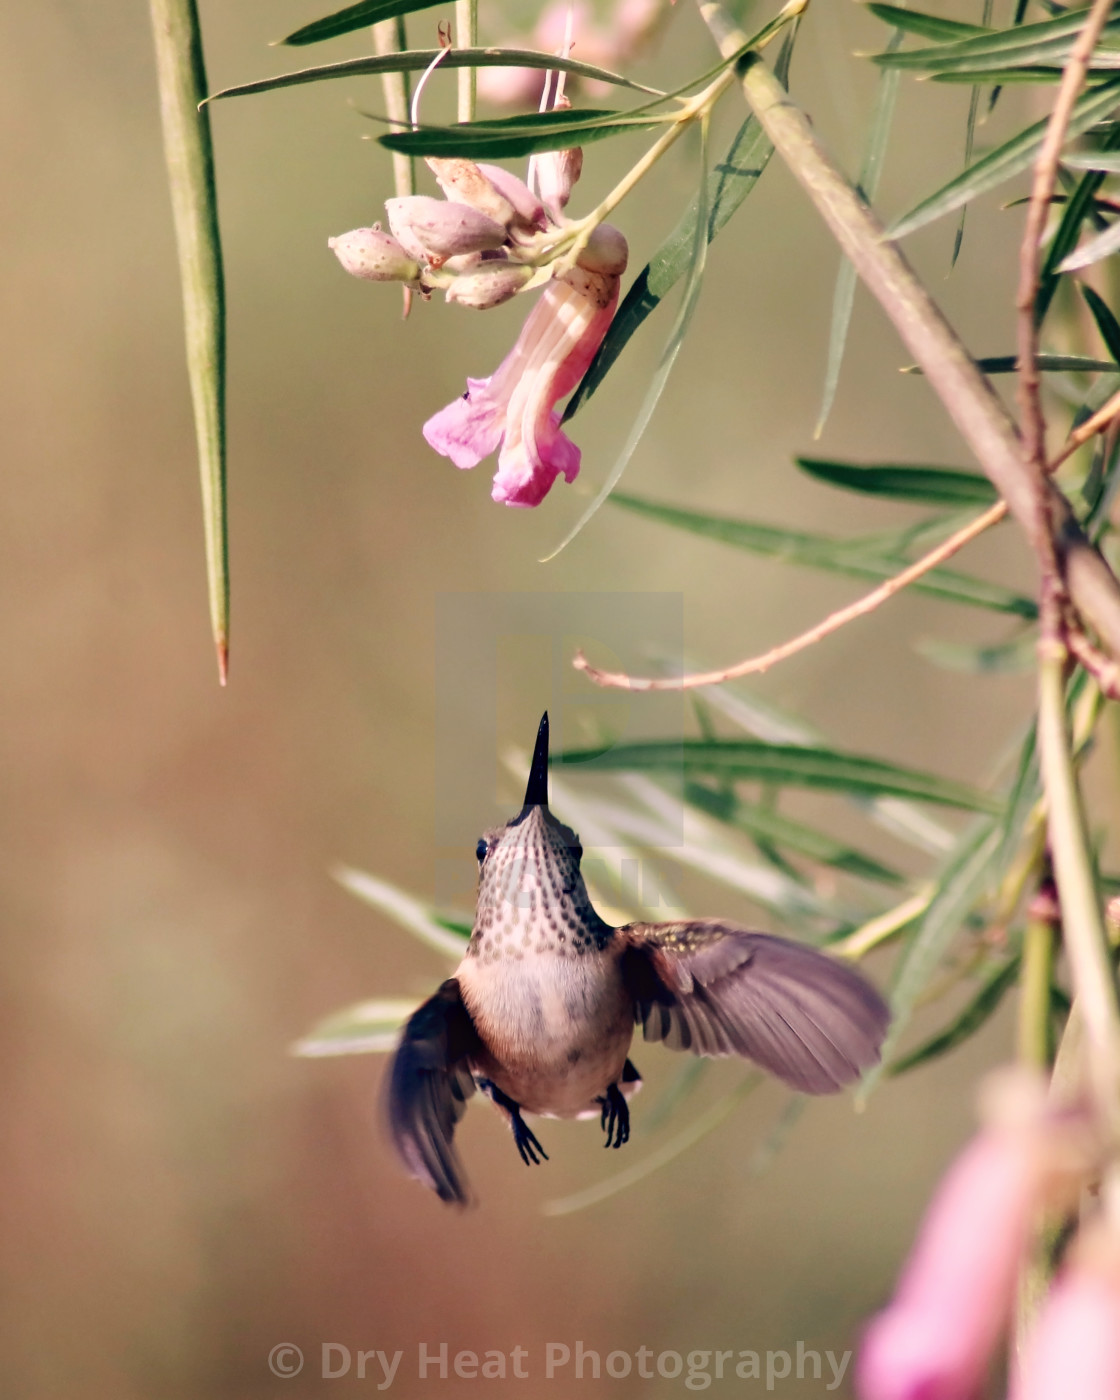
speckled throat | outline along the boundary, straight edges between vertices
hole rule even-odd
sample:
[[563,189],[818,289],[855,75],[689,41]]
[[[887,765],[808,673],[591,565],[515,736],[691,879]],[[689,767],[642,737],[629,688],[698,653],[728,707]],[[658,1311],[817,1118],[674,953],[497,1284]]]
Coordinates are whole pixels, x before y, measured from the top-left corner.
[[544,805],[529,806],[507,826],[485,834],[486,851],[481,861],[476,919],[467,955],[487,961],[509,957],[520,958],[547,953],[575,956],[604,949],[615,931],[594,911],[580,872],[581,847],[574,832],[556,819]]

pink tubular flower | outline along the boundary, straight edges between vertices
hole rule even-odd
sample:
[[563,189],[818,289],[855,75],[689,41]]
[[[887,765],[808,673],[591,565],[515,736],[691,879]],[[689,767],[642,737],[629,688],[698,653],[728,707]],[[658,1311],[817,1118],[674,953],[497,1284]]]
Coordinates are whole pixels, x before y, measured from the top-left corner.
[[1057,1281],[1046,1302],[1023,1359],[1022,1369],[1011,1392],[1012,1400],[1113,1400],[1120,1395],[1120,1282],[1116,1274],[1117,1260],[1113,1258],[1111,1272],[1075,1265]]
[[1039,1207],[1066,1201],[1085,1179],[1097,1148],[1091,1126],[1079,1110],[1060,1111],[1047,1102],[1044,1086],[1031,1076],[1013,1071],[994,1077],[985,1088],[990,1124],[965,1148],[939,1186],[891,1304],[867,1328],[857,1368],[857,1391],[863,1400],[975,1400],[1012,1311],[1017,1273]]
[[580,450],[563,432],[554,405],[577,386],[605,335],[618,301],[620,276],[626,265],[625,239],[606,225],[597,228],[582,264],[550,283],[527,319],[512,350],[490,379],[468,381],[467,393],[433,416],[423,427],[428,444],[460,468],[471,468],[500,448],[492,499],[511,506],[537,506],[561,473],[569,483],[575,479],[580,465]]
[[870,1324],[864,1339],[857,1372],[858,1393],[865,1400],[972,1400],[978,1391],[1010,1311],[1015,1279],[1034,1202],[1036,1174],[1031,1156],[1010,1133],[984,1132],[967,1147],[939,1186],[891,1305]]

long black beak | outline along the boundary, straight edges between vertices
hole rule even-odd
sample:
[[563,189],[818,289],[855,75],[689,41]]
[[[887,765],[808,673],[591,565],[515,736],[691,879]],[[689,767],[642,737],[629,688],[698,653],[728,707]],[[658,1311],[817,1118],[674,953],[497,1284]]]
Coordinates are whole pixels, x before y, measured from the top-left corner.
[[538,730],[524,801],[524,807],[540,806],[548,808],[548,777],[549,723],[547,710],[542,716]]

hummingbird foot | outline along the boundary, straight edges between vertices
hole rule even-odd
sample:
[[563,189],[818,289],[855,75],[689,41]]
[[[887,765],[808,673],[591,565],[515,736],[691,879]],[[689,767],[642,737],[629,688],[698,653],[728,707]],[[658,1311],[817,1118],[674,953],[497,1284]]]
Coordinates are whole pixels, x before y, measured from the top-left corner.
[[548,1155],[522,1117],[520,1105],[503,1092],[492,1080],[480,1079],[477,1085],[494,1103],[508,1114],[515,1144],[523,1162],[527,1165],[536,1165],[548,1160]]
[[630,1132],[630,1117],[628,1105],[617,1084],[613,1083],[608,1088],[606,1095],[597,1100],[602,1105],[601,1126],[606,1132],[605,1147],[617,1149],[629,1140]]

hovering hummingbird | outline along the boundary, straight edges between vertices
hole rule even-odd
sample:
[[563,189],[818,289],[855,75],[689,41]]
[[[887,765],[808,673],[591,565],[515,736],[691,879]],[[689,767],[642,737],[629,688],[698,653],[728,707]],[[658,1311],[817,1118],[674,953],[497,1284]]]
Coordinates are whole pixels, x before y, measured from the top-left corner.
[[582,848],[574,831],[552,815],[548,805],[548,713],[539,725],[522,811],[503,827],[487,831],[478,842],[479,884],[475,925],[460,968],[407,1021],[387,1079],[388,1120],[396,1147],[408,1171],[449,1203],[466,1204],[470,1196],[452,1135],[474,1090],[481,1090],[507,1119],[522,1161],[533,1165],[548,1157],[523,1115],[563,1118],[599,1117],[608,1147],[620,1148],[629,1138],[629,1099],[641,1078],[628,1056],[636,1023],[647,1039],[705,1056],[739,1055],[801,1092],[821,1095],[839,1090],[877,1061],[890,1016],[881,996],[861,974],[815,949],[716,919],[610,926],[594,911],[580,872]]

